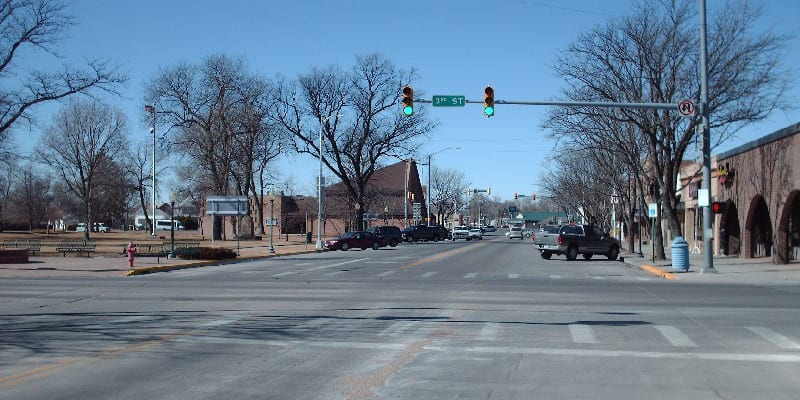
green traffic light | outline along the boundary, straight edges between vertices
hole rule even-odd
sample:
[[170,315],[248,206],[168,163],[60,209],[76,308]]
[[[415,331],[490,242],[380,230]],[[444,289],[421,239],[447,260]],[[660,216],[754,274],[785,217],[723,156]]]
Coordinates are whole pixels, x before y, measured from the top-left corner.
[[486,106],[484,111],[487,117],[488,116],[493,116],[494,112],[494,108],[490,106]]
[[403,109],[403,113],[408,116],[412,115],[413,113],[413,107],[411,106],[404,106]]

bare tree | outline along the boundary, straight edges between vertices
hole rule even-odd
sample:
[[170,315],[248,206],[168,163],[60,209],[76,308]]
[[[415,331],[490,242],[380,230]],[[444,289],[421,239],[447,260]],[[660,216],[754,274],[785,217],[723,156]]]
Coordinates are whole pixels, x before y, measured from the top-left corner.
[[445,221],[466,205],[466,191],[470,185],[463,172],[454,169],[440,168],[432,168],[431,175],[431,204],[435,211],[438,222]]
[[[567,81],[564,96],[572,100],[589,101],[677,103],[681,98],[699,98],[699,53],[696,6],[693,1],[640,1],[634,14],[614,20],[581,36],[566,49],[555,68],[557,73]],[[790,78],[780,67],[784,44],[789,37],[768,32],[752,33],[762,11],[741,0],[723,7],[709,27],[709,107],[714,145],[723,142],[743,126],[766,117],[775,109],[788,106],[782,98]],[[647,145],[648,176],[656,185],[656,199],[661,205],[663,216],[673,236],[681,234],[675,183],[684,156],[695,139],[695,129],[701,118],[685,119],[668,110],[623,109],[611,114],[591,108],[577,109],[573,116],[575,123],[582,120],[598,127],[607,126],[609,120],[621,125],[630,125]],[[663,258],[663,240],[657,237],[658,257]],[[661,231],[659,218],[655,229],[658,235]]]
[[[399,109],[401,87],[413,80],[414,72],[404,72],[380,55],[373,54],[363,57],[358,57],[352,71],[346,72],[336,67],[313,69],[310,73],[300,76],[297,82],[277,81],[276,86],[279,101],[275,106],[272,116],[279,125],[295,137],[294,145],[297,152],[317,156],[321,153],[318,142],[320,131],[323,136],[322,162],[342,182],[353,208],[350,213],[356,216],[355,229],[364,228],[363,214],[369,204],[367,187],[373,174],[387,155],[403,159],[413,152],[418,144],[415,140],[431,131],[436,125],[426,119],[424,109],[415,109],[413,117],[404,117]],[[320,129],[308,129],[314,126]]]
[[[72,101],[57,114],[51,126],[44,134],[38,149],[38,157],[41,162],[50,165],[72,194],[80,200],[84,217],[88,227],[94,226],[94,203],[98,195],[98,188],[105,184],[103,174],[124,150],[127,120],[121,111],[95,101],[87,100]],[[84,234],[85,241],[89,239],[89,228]]]
[[39,223],[47,218],[47,209],[52,197],[50,190],[50,180],[35,169],[32,163],[28,163],[18,175],[14,189],[10,194],[10,199],[20,211],[26,222],[30,231],[38,227]]
[[[247,72],[245,61],[221,55],[207,57],[200,65],[181,64],[160,71],[147,85],[145,96],[156,104],[157,120],[169,126],[168,135],[174,149],[197,164],[205,167],[198,183],[199,192],[206,194],[228,195],[233,194],[241,195],[256,194],[254,179],[256,171],[263,172],[267,163],[279,154],[276,137],[280,134],[271,130],[265,119],[269,86],[259,76]],[[215,219],[215,234],[220,239],[222,219]]]
[[18,62],[25,51],[43,51],[58,58],[57,50],[59,43],[67,31],[73,24],[73,20],[65,14],[65,6],[56,0],[2,0],[0,4],[0,75],[4,82],[0,88],[0,148],[7,137],[11,127],[20,120],[32,121],[31,109],[38,104],[61,99],[77,93],[90,93],[94,89],[115,93],[118,86],[126,81],[127,77],[105,61],[89,60],[85,69],[76,69],[65,65],[59,72],[49,72],[34,70],[25,70]]

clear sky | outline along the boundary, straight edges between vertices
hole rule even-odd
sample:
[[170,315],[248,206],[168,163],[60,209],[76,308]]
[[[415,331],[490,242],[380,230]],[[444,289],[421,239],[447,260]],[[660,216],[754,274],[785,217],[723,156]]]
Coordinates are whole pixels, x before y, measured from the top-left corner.
[[[579,35],[615,16],[632,12],[631,0],[481,0],[364,0],[218,1],[196,0],[67,0],[68,11],[78,21],[61,47],[61,53],[76,64],[83,58],[105,58],[123,63],[131,78],[122,99],[113,99],[130,117],[131,140],[151,140],[143,119],[143,86],[159,69],[180,62],[198,63],[206,56],[219,53],[245,57],[251,69],[271,78],[278,74],[292,78],[315,67],[335,64],[348,69],[355,63],[355,56],[378,52],[402,68],[416,68],[421,78],[414,84],[417,97],[445,94],[466,96],[469,100],[481,100],[484,85],[493,85],[498,100],[551,100],[557,97],[562,84],[551,68],[560,51]],[[492,187],[492,195],[508,200],[516,192],[528,194],[538,192],[539,165],[545,163],[555,144],[539,126],[547,111],[546,107],[498,105],[495,118],[484,118],[480,104],[460,108],[436,108],[429,114],[440,123],[416,157],[423,160],[435,152],[432,165],[463,170],[474,188]],[[308,156],[292,156],[278,162],[279,182],[291,176],[298,194],[314,194],[318,160]],[[795,0],[765,0],[764,25],[782,33],[798,33],[799,2]],[[787,114],[778,112],[765,121],[741,131],[739,136],[714,152],[721,152],[800,121],[800,109]],[[38,125],[16,129],[15,139],[24,153],[29,152],[57,106],[37,107]],[[786,65],[800,66],[800,38],[790,41]],[[707,0],[709,22],[721,1]],[[795,85],[789,95],[800,101],[800,89]],[[39,62],[37,57],[28,57],[28,62]],[[421,168],[423,182],[428,169]],[[161,193],[168,193],[168,188],[160,187]]]

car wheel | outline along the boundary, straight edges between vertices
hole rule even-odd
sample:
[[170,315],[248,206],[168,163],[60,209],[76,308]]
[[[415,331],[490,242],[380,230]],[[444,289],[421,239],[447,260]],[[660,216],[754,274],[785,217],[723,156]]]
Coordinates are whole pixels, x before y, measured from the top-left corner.
[[593,254],[591,253],[585,253],[584,252],[583,257],[586,260],[590,260],[592,258]]
[[397,247],[398,243],[399,242],[395,239],[391,239],[389,243],[391,247]]
[[343,251],[347,251],[350,247],[348,243],[343,243],[341,247],[342,252]]
[[566,256],[567,260],[572,261],[576,260],[576,259],[578,255],[578,250],[577,246],[573,245],[568,248],[566,252]]
[[551,258],[552,254],[553,253],[548,252],[544,251],[546,252],[542,252],[541,255],[542,258],[545,259],[549,260]]
[[617,246],[613,246],[609,251],[607,254],[608,259],[613,261],[617,259],[619,254],[619,249]]
[[377,242],[374,242],[372,245],[372,249],[374,250],[378,250],[380,246],[379,245]]

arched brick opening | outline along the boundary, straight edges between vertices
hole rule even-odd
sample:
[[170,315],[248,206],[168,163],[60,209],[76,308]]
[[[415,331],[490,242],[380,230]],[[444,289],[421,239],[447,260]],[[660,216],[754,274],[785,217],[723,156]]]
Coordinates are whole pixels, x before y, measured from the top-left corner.
[[778,223],[778,230],[776,238],[774,261],[779,264],[785,264],[791,261],[798,261],[800,254],[800,191],[794,190],[788,196],[780,215]]
[[723,255],[739,255],[741,252],[742,234],[739,222],[738,211],[734,202],[728,199],[726,206],[726,210],[722,217],[720,228],[720,250]]
[[745,249],[745,258],[750,258],[771,257],[773,241],[773,230],[769,210],[763,197],[759,195],[752,199],[747,216],[745,227],[745,235],[744,239]]

